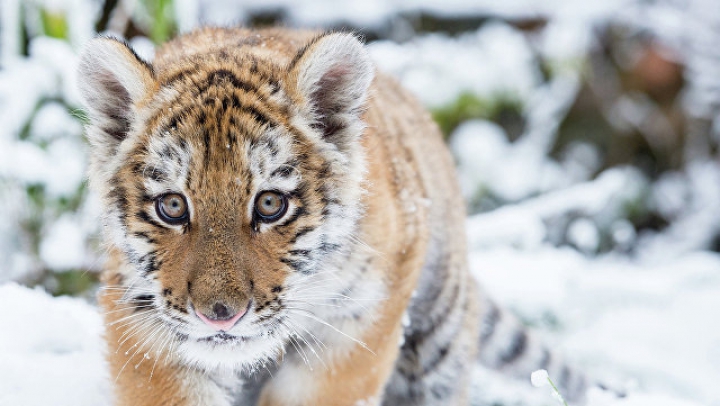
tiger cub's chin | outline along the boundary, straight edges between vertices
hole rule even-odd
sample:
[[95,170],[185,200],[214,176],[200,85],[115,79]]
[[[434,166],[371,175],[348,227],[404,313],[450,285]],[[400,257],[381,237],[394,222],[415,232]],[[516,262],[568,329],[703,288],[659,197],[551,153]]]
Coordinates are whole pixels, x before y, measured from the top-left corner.
[[285,340],[280,337],[243,337],[224,334],[219,334],[212,336],[208,336],[195,339],[189,338],[178,344],[176,351],[179,357],[180,362],[188,366],[200,368],[206,370],[233,370],[247,372],[255,371],[281,358],[283,352]]

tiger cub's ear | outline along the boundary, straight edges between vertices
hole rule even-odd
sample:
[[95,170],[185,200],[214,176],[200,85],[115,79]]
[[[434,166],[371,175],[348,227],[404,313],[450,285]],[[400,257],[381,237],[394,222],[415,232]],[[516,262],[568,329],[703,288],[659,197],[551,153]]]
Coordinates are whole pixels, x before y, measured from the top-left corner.
[[134,53],[125,43],[111,38],[100,37],[90,41],[85,47],[80,57],[79,70],[79,89],[89,116],[91,129],[88,133],[88,138],[96,153],[112,155],[118,145],[128,134],[133,118],[135,105],[148,96],[155,86],[155,82],[151,66]]
[[354,35],[343,33],[333,33],[318,37],[299,52],[289,66],[289,85],[299,99],[299,103],[305,108],[305,112],[311,116],[312,124],[321,134],[325,140],[336,144],[342,150],[345,144],[357,138],[362,132],[362,124],[360,116],[368,96],[368,90],[374,76],[374,67],[366,50]]

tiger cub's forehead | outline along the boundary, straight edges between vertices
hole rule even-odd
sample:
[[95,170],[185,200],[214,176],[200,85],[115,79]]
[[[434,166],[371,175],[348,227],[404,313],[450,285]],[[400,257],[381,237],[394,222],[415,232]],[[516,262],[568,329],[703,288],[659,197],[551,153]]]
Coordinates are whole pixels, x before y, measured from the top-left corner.
[[167,71],[158,73],[160,88],[154,114],[149,121],[143,175],[149,193],[156,194],[175,188],[200,191],[209,187],[237,188],[242,185],[249,194],[257,187],[290,190],[295,187],[299,179],[295,170],[299,134],[291,134],[289,102],[283,89],[278,67],[251,57],[238,59],[213,55],[204,61],[189,60]]

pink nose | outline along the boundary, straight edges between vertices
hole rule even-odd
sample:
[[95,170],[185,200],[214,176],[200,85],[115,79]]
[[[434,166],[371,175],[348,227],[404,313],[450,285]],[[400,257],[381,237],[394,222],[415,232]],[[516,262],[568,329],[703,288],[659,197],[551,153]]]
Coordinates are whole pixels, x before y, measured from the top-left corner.
[[[199,318],[205,323],[217,331],[227,331],[231,329],[237,322],[246,312],[248,308],[245,308],[233,316],[228,318],[229,317],[213,318],[209,318],[196,309],[196,313]],[[216,314],[219,312],[215,312]]]

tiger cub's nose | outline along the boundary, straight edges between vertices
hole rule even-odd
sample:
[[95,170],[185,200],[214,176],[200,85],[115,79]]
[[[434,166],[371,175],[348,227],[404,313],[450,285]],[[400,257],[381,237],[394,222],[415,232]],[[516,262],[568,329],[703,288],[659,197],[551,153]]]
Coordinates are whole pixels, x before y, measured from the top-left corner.
[[213,305],[211,314],[205,314],[196,308],[196,314],[202,321],[217,331],[229,331],[247,311],[247,307],[236,313],[228,306],[220,302],[217,302]]
[[227,306],[220,302],[216,302],[213,307],[213,313],[214,319],[219,320],[226,320],[232,318],[231,311]]

